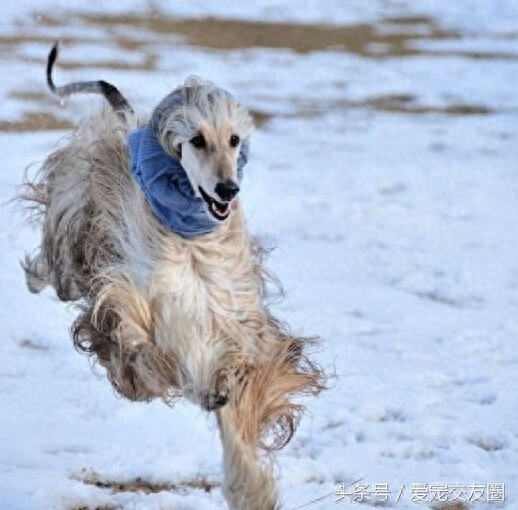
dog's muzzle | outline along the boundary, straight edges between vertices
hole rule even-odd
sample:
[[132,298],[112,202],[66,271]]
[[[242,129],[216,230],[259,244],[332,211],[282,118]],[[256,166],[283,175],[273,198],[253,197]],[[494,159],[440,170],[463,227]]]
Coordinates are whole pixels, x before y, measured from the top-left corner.
[[228,218],[234,198],[236,197],[240,190],[239,185],[231,180],[230,179],[218,183],[215,188],[215,192],[221,200],[220,202],[211,196],[200,186],[198,187],[201,197],[205,202],[211,215],[219,221],[223,221]]

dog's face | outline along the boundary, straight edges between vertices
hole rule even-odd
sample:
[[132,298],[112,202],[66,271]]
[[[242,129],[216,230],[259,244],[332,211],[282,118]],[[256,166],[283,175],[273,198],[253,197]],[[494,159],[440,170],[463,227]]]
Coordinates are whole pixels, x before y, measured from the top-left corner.
[[177,88],[157,106],[151,120],[158,128],[159,138],[163,147],[171,156],[179,159],[195,194],[203,200],[206,206],[207,214],[219,221],[227,220],[239,191],[238,162],[243,165],[246,160],[240,160],[240,154],[254,129],[253,121],[248,110],[235,101],[229,93],[208,82],[203,82],[195,77],[189,77],[183,86]]
[[239,190],[237,171],[237,164],[242,142],[241,137],[229,121],[215,126],[206,121],[202,121],[192,137],[181,144],[181,163],[187,175],[196,194],[204,200],[209,214],[219,221],[225,220],[229,215]]

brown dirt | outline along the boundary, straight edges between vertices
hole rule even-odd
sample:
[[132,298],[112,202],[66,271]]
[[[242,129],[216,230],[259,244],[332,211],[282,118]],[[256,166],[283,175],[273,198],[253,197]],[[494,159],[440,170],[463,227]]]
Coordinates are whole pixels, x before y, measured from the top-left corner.
[[469,510],[469,508],[465,503],[461,502],[447,502],[449,503],[440,504],[430,507],[434,510]]
[[83,506],[76,507],[78,506],[71,507],[67,510],[121,510],[121,507],[117,506],[110,505],[94,506],[95,507],[81,505]]
[[[482,105],[471,104],[461,104],[442,107],[433,107],[417,104],[413,101],[418,98],[409,99],[405,96],[388,95],[372,97],[362,101],[342,101],[333,103],[305,104],[299,105],[295,113],[280,116],[307,118],[320,115],[330,110],[340,110],[345,112],[350,109],[362,109],[388,112],[390,113],[460,115],[487,115],[494,111]],[[20,132],[58,130],[62,131],[74,129],[75,124],[67,119],[60,118],[48,112],[42,112],[48,101],[48,94],[29,93],[17,93],[19,100],[25,95],[28,101],[36,105],[38,110],[25,113],[19,120],[0,120],[0,132]],[[252,109],[251,113],[258,128],[264,127],[274,116],[267,112]]]
[[66,130],[70,129],[74,126],[69,120],[61,119],[48,112],[30,112],[23,115],[21,119],[13,120],[0,120],[0,132],[25,132],[32,131],[55,130]]
[[[307,53],[311,51],[324,51],[330,49],[345,51],[363,56],[380,56],[379,47],[386,48],[380,53],[394,56],[416,55],[422,51],[406,46],[409,39],[433,39],[456,38],[455,32],[439,29],[430,18],[396,19],[397,24],[426,26],[429,30],[425,37],[420,31],[412,31],[384,33],[371,24],[353,24],[345,26],[333,25],[285,23],[270,23],[210,18],[176,19],[154,13],[148,16],[124,15],[111,16],[90,14],[78,15],[82,22],[99,26],[124,26],[137,27],[156,34],[172,34],[181,35],[188,44],[217,49],[238,49],[258,47],[267,48],[285,48],[301,53]],[[394,25],[394,19],[385,20],[385,24]]]
[[85,470],[77,476],[73,478],[88,485],[92,485],[102,489],[107,489],[113,492],[137,492],[147,494],[151,494],[166,491],[181,492],[194,489],[203,491],[207,493],[220,486],[218,482],[211,481],[201,476],[186,480],[168,483],[155,483],[139,478],[127,481],[117,481],[104,479],[98,474],[89,470]]
[[[331,50],[349,52],[365,58],[404,57],[421,54],[442,56],[454,55],[477,59],[502,58],[518,58],[514,56],[471,52],[434,52],[413,47],[410,43],[417,40],[433,40],[456,39],[460,34],[440,28],[434,20],[428,17],[386,18],[376,25],[364,23],[344,26],[338,25],[271,23],[209,18],[176,19],[151,8],[146,15],[97,15],[72,10],[63,17],[43,13],[34,15],[29,19],[19,23],[19,34],[0,36],[0,57],[7,59],[18,59],[18,46],[34,41],[51,47],[55,36],[38,34],[34,27],[57,28],[73,25],[103,27],[105,33],[102,41],[99,36],[62,38],[63,46],[91,43],[115,46],[142,55],[136,60],[112,59],[86,62],[63,55],[58,65],[65,69],[97,68],[106,69],[151,71],[156,69],[159,47],[180,40],[187,44],[220,50],[239,49],[256,47],[288,49],[300,53]],[[391,95],[367,98],[361,101],[342,101],[338,104],[297,104],[293,115],[303,117],[318,115],[330,109],[346,110],[351,108],[410,114],[480,115],[491,113],[485,106],[474,104],[457,104],[441,108],[419,104],[415,96]],[[38,131],[43,130],[69,130],[74,124],[56,113],[49,104],[47,91],[22,90],[11,92],[10,97],[26,104],[25,113],[21,118],[14,120],[0,118],[0,132]],[[256,110],[253,114],[259,128],[263,126],[271,119],[271,113]],[[31,59],[31,64],[44,69],[45,55]],[[155,39],[158,45],[150,44]]]

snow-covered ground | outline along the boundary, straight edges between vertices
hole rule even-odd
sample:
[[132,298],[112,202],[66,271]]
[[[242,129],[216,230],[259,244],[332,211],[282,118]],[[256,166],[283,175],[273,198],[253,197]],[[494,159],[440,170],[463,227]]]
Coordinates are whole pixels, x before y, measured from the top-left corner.
[[[401,1],[373,0],[282,2],[275,0],[216,2],[114,2],[10,1],[0,3],[0,95],[0,198],[6,202],[15,194],[25,168],[56,148],[67,127],[92,109],[93,98],[76,98],[62,107],[46,92],[43,76],[45,55],[55,37],[64,40],[57,82],[101,77],[115,83],[142,112],[150,109],[169,89],[190,74],[197,74],[233,91],[260,118],[242,192],[251,230],[278,246],[268,262],[285,286],[287,299],[275,308],[297,330],[323,338],[315,357],[337,376],[329,392],[305,402],[310,410],[292,441],[278,456],[278,474],[286,510],[320,499],[305,509],[368,508],[380,503],[388,484],[388,509],[437,508],[441,500],[472,501],[456,508],[518,509],[518,61],[518,2],[510,0]],[[219,488],[221,449],[213,417],[186,403],[171,409],[161,403],[137,404],[117,399],[99,368],[94,374],[86,359],[73,350],[68,331],[75,314],[47,291],[36,297],[26,291],[18,261],[38,243],[37,233],[22,225],[11,204],[1,208],[0,267],[0,319],[4,332],[0,348],[0,510],[208,510],[225,508]],[[505,484],[505,502],[474,502],[476,492],[483,500],[499,498],[486,484]],[[365,483],[364,502],[348,500],[360,486]],[[293,23],[266,34],[264,23]],[[252,30],[258,36],[257,48],[246,37]],[[326,32],[314,27],[317,22],[332,25]],[[420,494],[412,484],[428,484]],[[433,502],[417,503],[418,493]],[[198,17],[216,17],[210,25]],[[307,40],[289,38],[306,32]],[[216,20],[234,20],[227,27]]]

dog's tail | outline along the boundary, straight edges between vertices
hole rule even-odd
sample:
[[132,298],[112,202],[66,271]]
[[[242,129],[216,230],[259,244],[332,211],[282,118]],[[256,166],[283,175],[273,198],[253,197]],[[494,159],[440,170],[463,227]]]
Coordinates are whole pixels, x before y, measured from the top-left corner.
[[48,56],[46,71],[47,84],[52,92],[58,96],[63,98],[78,93],[93,93],[102,95],[107,101],[122,121],[127,122],[134,117],[135,113],[133,109],[127,100],[115,86],[103,80],[75,82],[62,86],[56,86],[53,80],[52,75],[53,68],[59,53],[59,40],[53,46]]

